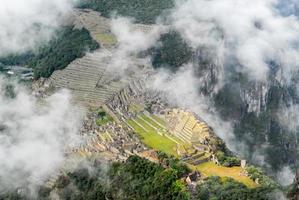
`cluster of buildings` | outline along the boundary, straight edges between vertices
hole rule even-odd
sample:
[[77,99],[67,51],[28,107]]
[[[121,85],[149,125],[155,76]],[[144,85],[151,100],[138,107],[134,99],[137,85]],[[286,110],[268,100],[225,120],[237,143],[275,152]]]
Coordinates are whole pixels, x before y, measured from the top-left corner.
[[33,80],[34,76],[33,69],[31,68],[16,66],[6,66],[1,70],[4,72],[9,76],[14,76],[26,81],[29,80]]

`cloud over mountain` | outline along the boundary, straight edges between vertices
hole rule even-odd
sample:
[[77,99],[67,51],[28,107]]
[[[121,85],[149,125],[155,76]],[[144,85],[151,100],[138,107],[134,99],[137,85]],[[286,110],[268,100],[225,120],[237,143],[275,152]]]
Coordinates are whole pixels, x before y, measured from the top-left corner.
[[[69,92],[63,90],[49,97],[42,101],[31,95],[28,91],[18,84],[0,76],[0,193],[4,190],[11,190],[26,186],[33,190],[37,185],[41,184],[52,174],[56,172],[61,166],[65,157],[65,151],[67,148],[75,145],[79,142],[78,139],[79,128],[81,127],[81,112],[70,103],[70,96]],[[7,97],[9,95],[15,96],[13,98]]]
[[61,22],[63,16],[64,16],[71,11],[72,7],[76,0],[53,0],[49,1],[43,0],[2,0],[0,4],[0,56],[4,56],[8,54],[18,52],[16,53],[23,52],[29,49],[33,49],[36,45],[42,42],[49,40],[52,35],[54,30],[58,27]]
[[[298,45],[299,39],[299,19],[290,13],[295,12],[297,3],[293,1],[289,4],[290,1],[264,0],[245,0],[241,1],[227,0],[189,0],[177,2],[177,7],[171,16],[171,20],[174,26],[191,45],[196,48],[199,46],[205,46],[216,51],[218,56],[222,61],[224,65],[233,65],[236,70],[242,72],[249,74],[253,80],[258,80],[265,81],[267,77],[267,72],[276,66],[282,66],[284,78],[298,68],[299,58]],[[289,15],[281,14],[283,8],[284,12],[289,11]],[[230,62],[235,59],[235,62]]]

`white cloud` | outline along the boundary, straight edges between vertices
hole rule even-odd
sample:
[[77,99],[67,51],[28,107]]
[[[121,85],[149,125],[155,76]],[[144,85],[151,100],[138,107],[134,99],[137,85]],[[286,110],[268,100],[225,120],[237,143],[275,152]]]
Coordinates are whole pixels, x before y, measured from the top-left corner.
[[[292,104],[288,107],[284,107],[280,108],[280,110],[278,116],[280,122],[282,126],[283,126],[289,130],[295,133],[299,130],[299,115],[298,117],[299,109],[299,105],[296,105]],[[297,136],[295,139],[297,140]]]
[[229,0],[189,0],[182,1],[178,4],[171,17],[174,26],[190,44],[196,47],[203,45],[218,50],[217,46],[223,42],[225,47],[224,58],[230,59],[232,55],[236,57],[242,66],[241,70],[251,75],[250,77],[255,80],[265,80],[269,69],[268,62],[275,61],[278,65],[282,65],[286,76],[293,70],[298,70],[299,60],[298,44],[299,38],[299,23],[297,18],[293,16],[282,16],[276,8],[277,0],[245,0],[241,1]]
[[295,178],[295,174],[294,173],[290,168],[289,166],[286,166],[282,168],[282,170],[277,173],[277,179],[280,184],[284,186],[288,186],[288,185],[292,184]]
[[78,133],[81,126],[81,114],[70,102],[70,95],[68,91],[63,90],[41,101],[32,96],[26,90],[16,83],[11,83],[15,88],[16,97],[12,99],[6,97],[5,93],[8,80],[0,76],[0,170],[0,191],[5,190],[14,189],[26,186],[33,190],[36,185],[43,183],[48,177],[59,169],[65,157],[65,152],[66,148],[76,145],[79,141]]
[[[113,55],[108,68],[112,71],[121,74],[126,70],[130,68],[131,70],[135,68],[137,63],[136,55],[141,52],[146,50],[156,45],[157,41],[162,33],[165,32],[165,27],[157,25],[150,26],[146,26],[147,31],[143,30],[142,25],[133,24],[132,20],[127,18],[119,17],[117,18],[113,18],[111,22],[111,29],[112,33],[116,36],[118,43],[117,49],[113,50]],[[150,60],[143,60],[146,64]]]
[[73,3],[77,0],[50,0],[52,1],[44,0],[1,0],[0,5],[0,52],[0,56],[6,55],[10,53],[16,53],[23,52],[29,49],[33,49],[36,45],[42,42],[47,41],[51,37],[53,32],[59,25],[63,18],[67,13],[71,11]]

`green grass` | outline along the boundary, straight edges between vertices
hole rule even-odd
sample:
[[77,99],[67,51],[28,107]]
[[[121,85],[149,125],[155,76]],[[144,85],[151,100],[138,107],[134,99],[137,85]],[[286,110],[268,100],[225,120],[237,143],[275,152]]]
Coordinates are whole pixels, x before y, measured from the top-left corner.
[[97,33],[99,34],[95,34],[95,36],[96,40],[105,45],[110,45],[110,46],[115,44],[117,43],[117,39],[112,34],[102,33]]
[[207,176],[218,176],[222,178],[228,177],[233,178],[233,179],[246,185],[247,187],[252,188],[257,187],[257,184],[248,177],[244,175],[242,175],[242,168],[240,167],[226,167],[217,165],[212,162],[207,162],[194,167],[192,167],[198,170],[202,173]]
[[140,117],[147,121],[154,126],[160,129],[165,129],[165,126],[160,126],[163,125],[163,124],[156,120],[156,121],[160,123],[161,124],[158,124],[154,121],[144,114],[142,115],[140,115]]
[[98,120],[97,118],[96,123],[99,127],[100,126],[107,124],[109,122],[114,121],[112,117],[105,112],[101,107],[98,111]]
[[161,125],[166,126],[166,122],[162,119],[159,117],[155,115],[151,115],[151,117],[161,124]]
[[109,116],[96,120],[96,124],[99,126],[101,126],[107,124],[109,122],[113,121],[113,118],[110,116]]
[[164,136],[159,135],[155,129],[150,126],[140,119],[136,119],[136,121],[149,131],[146,131],[142,128],[136,123],[132,120],[128,120],[127,122],[135,131],[140,137],[143,143],[149,147],[166,153],[170,155],[178,156],[176,150],[177,145],[175,142]]

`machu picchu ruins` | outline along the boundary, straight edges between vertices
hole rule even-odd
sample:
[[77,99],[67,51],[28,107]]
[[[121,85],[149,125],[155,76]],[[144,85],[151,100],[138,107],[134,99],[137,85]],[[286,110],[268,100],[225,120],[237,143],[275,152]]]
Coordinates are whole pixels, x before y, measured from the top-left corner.
[[2,0],[0,7],[0,200],[264,200],[299,199],[299,0],[126,0]]
[[[95,159],[100,157],[109,161],[125,161],[130,155],[137,155],[156,162],[155,152],[160,151],[177,158],[195,168],[200,164],[210,162],[218,165],[217,152],[225,149],[224,142],[215,135],[211,127],[197,115],[186,109],[169,104],[163,92],[154,90],[148,85],[148,81],[157,73],[144,62],[139,61],[138,55],[132,55],[134,70],[129,68],[124,70],[124,74],[118,74],[109,68],[117,42],[110,29],[109,20],[91,10],[75,10],[72,18],[76,28],[85,28],[89,30],[93,38],[101,45],[100,49],[75,60],[64,69],[55,71],[49,78],[39,82],[35,89],[39,95],[45,95],[49,92],[65,88],[71,91],[74,103],[78,104],[88,111],[81,130],[84,141],[80,147],[69,150],[65,166],[82,158]],[[100,125],[96,122],[99,117],[97,113],[99,108],[113,120]],[[143,31],[150,31],[151,26],[145,25],[135,25],[136,29]],[[52,177],[48,184],[50,188],[59,174]],[[67,167],[63,167],[61,173],[66,173]],[[98,20],[90,20],[92,18]]]

